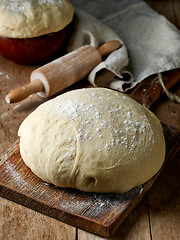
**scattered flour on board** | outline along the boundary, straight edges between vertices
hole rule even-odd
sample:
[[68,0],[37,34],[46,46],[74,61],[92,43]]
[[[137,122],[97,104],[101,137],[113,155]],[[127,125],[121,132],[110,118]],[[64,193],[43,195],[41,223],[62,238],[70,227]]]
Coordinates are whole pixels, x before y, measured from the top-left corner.
[[0,72],[0,78],[7,79],[11,78],[8,76],[10,75],[3,73],[5,72]]
[[69,211],[69,212],[73,212],[77,209],[81,209],[86,215],[87,210],[94,213],[98,218],[99,212],[100,211],[107,210],[107,208],[109,212],[110,208],[112,210],[118,206],[122,206],[119,204],[125,202],[130,202],[142,193],[143,185],[136,187],[127,192],[122,194],[104,193],[90,193],[84,192],[78,193],[80,192],[73,189],[69,190],[62,190],[65,191],[70,196],[68,201],[64,199],[61,199],[60,203],[62,208]]
[[7,162],[5,162],[6,166],[6,168],[5,172],[8,173],[19,187],[26,185],[27,186],[28,184],[28,188],[31,189],[32,189],[32,188],[31,184],[30,184],[23,179],[22,178],[18,172],[17,173],[16,169],[14,169],[13,165],[11,165]]

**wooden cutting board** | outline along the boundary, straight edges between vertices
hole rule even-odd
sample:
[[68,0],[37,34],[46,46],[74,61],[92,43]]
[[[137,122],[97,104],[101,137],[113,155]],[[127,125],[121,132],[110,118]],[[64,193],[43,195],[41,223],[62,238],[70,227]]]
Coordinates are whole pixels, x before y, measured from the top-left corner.
[[[168,126],[163,124],[164,133],[166,141],[166,148],[167,148],[165,164],[159,173],[143,185],[133,189],[127,193],[123,194],[107,194],[87,193],[72,189],[63,189],[44,182],[34,175],[24,163],[20,155],[19,148],[19,142],[15,142],[6,153],[4,153],[1,160],[0,173],[0,195],[6,198],[48,215],[52,217],[60,220],[66,223],[105,237],[112,235],[128,215],[135,207],[137,205],[153,184],[159,174],[173,158],[180,148],[180,130]],[[135,100],[146,106],[150,106],[162,93],[161,87],[158,82],[157,82],[152,79],[152,81],[148,80],[139,85],[131,95]]]
[[[140,201],[152,185],[158,176],[160,172],[143,185],[135,188],[124,194],[107,194],[87,193],[72,189],[65,189],[57,187],[51,184],[47,184],[33,174],[29,168],[24,164],[19,151],[19,142],[16,142],[3,156],[3,163],[0,168],[0,195],[6,198],[48,215],[52,217],[60,220],[66,223],[83,229],[96,234],[107,237],[113,234],[123,221]],[[167,150],[165,163],[161,171],[163,170],[169,161],[173,158],[180,148],[180,131],[174,128],[163,125],[164,133],[166,141],[166,146]]]

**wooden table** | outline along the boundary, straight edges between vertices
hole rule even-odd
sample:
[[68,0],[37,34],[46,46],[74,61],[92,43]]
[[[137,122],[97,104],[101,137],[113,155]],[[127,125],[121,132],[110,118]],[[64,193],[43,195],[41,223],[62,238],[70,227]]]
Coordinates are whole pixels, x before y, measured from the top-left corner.
[[[176,240],[180,239],[180,177],[179,173],[180,169],[180,153],[168,166],[168,167],[160,176],[148,193],[132,213],[128,217],[111,239],[132,240],[139,239],[167,240],[172,239]],[[91,234],[77,228],[68,225],[30,209],[0,197],[0,240],[8,239],[19,240],[29,239],[74,240],[99,240],[104,238]],[[31,72],[34,67],[27,67],[16,65],[7,60],[3,61],[3,65],[0,57],[0,83],[1,84],[0,93],[1,104],[0,111],[1,115],[0,120],[0,153],[4,152],[17,138],[17,130],[19,125],[28,113],[44,101],[36,96],[31,97],[22,104],[8,105],[3,101],[9,87],[13,88],[20,85],[23,82],[28,82],[28,79],[24,79],[27,74]],[[180,128],[180,106],[168,100],[166,96],[164,96],[153,105],[152,109],[160,120],[170,125]],[[161,13],[167,16],[176,26],[180,28],[180,19],[178,15],[180,11],[180,5],[179,1],[158,1],[148,0],[147,2],[154,8]],[[22,76],[12,82],[11,78],[18,70]],[[180,87],[176,86],[173,90],[180,95]],[[1,68],[3,68],[4,72],[1,72]],[[81,6],[81,0],[78,5]],[[89,10],[93,12],[93,8]],[[83,8],[87,7],[82,5]]]

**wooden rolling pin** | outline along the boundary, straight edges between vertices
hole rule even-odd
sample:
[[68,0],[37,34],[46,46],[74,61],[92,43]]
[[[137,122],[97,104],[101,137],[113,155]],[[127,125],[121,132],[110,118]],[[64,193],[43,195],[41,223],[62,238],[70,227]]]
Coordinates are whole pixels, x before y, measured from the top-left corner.
[[102,57],[107,55],[117,49],[121,47],[120,41],[114,40],[106,43],[101,46],[97,49],[89,45],[86,45],[76,50],[45,65],[33,71],[30,76],[30,84],[17,88],[13,90],[7,95],[5,99],[7,103],[14,103],[23,100],[33,93],[37,93],[44,98],[49,97],[62,90],[72,85],[87,76],[90,71],[94,69],[102,60]]

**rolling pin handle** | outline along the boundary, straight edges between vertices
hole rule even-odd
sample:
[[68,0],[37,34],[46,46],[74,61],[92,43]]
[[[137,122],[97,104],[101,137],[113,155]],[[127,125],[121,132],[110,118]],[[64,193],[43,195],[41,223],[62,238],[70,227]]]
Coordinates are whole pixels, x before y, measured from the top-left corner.
[[117,40],[113,40],[111,41],[110,41],[106,43],[105,43],[102,45],[97,49],[101,56],[102,57],[109,55],[111,53],[121,47],[121,43]]
[[[30,95],[34,93],[40,92],[44,92],[45,90],[44,86],[41,80],[39,79],[35,79],[27,85],[17,88],[12,91],[5,97],[5,101],[8,103],[15,103],[23,100],[29,96]],[[121,47],[121,43],[117,40],[113,40],[106,43],[105,43],[97,49],[97,50],[101,57],[107,56],[107,55]],[[88,74],[91,69],[88,68],[88,70],[87,74]],[[78,80],[80,80],[79,77]],[[47,66],[46,67],[47,69]]]
[[15,103],[23,100],[29,96],[30,95],[34,93],[39,92],[44,90],[44,86],[42,82],[41,81],[37,79],[24,86],[17,88],[13,90],[5,97],[5,101],[8,103]]

